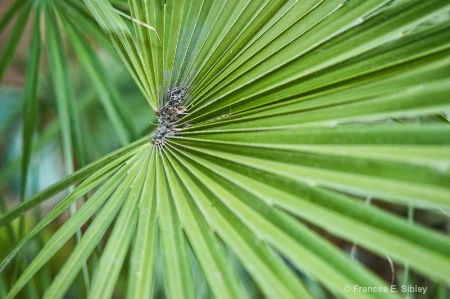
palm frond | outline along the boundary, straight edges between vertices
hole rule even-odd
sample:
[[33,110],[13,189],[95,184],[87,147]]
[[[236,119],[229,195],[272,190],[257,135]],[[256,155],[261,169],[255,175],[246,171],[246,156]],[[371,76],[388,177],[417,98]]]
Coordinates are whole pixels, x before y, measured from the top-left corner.
[[[79,171],[1,217],[0,225],[4,225],[51,195],[79,181],[84,181],[31,231],[1,264],[3,270],[23,245],[78,199],[92,190],[94,194],[50,239],[14,285],[6,298],[13,298],[51,257],[92,217],[92,222],[45,293],[44,298],[62,298],[84,265],[94,268],[93,282],[89,292],[90,298],[111,298],[122,269],[128,266],[127,295],[130,299],[148,297],[156,294],[157,256],[159,240],[161,245],[165,291],[168,298],[192,298],[196,296],[190,249],[200,266],[212,295],[219,298],[244,298],[248,295],[228,254],[230,249],[267,298],[313,298],[316,293],[311,284],[326,289],[330,297],[361,298],[399,298],[402,293],[347,291],[344,286],[376,287],[389,289],[390,278],[379,277],[361,261],[354,261],[323,232],[393,261],[394,267],[403,267],[449,287],[450,239],[444,233],[394,214],[391,209],[394,205],[432,213],[431,209],[450,209],[450,132],[447,123],[425,119],[450,109],[449,2],[440,0],[420,1],[234,1],[129,1],[129,11],[134,22],[130,27],[106,0],[85,0],[86,5],[107,36],[152,108],[161,114],[153,142],[147,137]],[[158,136],[165,125],[164,108],[182,111],[169,135]],[[97,264],[86,263],[110,227],[111,231]],[[187,90],[183,102],[176,107],[168,106],[172,90]],[[108,87],[95,65],[89,69],[101,94]],[[92,56],[80,42],[76,47],[86,56]],[[51,45],[55,63],[59,58],[55,44]],[[77,32],[67,27],[73,41],[77,41]],[[63,70],[54,71],[64,79]]]

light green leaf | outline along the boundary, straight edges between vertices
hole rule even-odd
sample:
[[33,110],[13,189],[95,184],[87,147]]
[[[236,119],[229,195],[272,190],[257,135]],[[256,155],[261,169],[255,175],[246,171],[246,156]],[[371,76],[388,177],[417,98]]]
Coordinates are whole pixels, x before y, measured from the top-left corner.
[[[156,173],[155,164],[155,157],[151,157],[147,175],[145,179],[144,185],[138,206],[137,227],[136,234],[132,246],[132,251],[130,259],[130,275],[127,293],[127,298],[149,298],[154,292],[154,281],[156,264],[157,240],[157,234],[158,230],[156,212],[156,204],[155,179],[154,174]],[[153,149],[152,155],[156,154]]]
[[162,249],[163,255],[165,284],[169,298],[194,298],[193,279],[189,264],[188,255],[186,248],[186,242],[182,233],[180,223],[178,219],[172,197],[169,192],[168,187],[174,178],[167,176],[166,166],[162,163],[161,158],[158,153],[155,158],[156,168],[156,175],[157,209],[157,214],[159,222]]
[[114,193],[102,208],[80,240],[77,246],[73,251],[52,283],[45,293],[44,298],[62,298],[65,292],[100,240],[121,208],[130,191],[130,187],[136,180],[137,174],[141,171],[148,153],[145,149],[138,154],[137,160],[131,162],[124,167],[127,169],[128,175],[116,189]]
[[[144,183],[151,174],[147,173],[152,161],[150,154],[150,150],[146,149],[143,153],[143,161],[136,161],[136,165],[142,163],[138,173],[134,173],[130,170],[129,176],[134,180],[131,184],[123,207],[120,212],[104,251],[100,259],[93,278],[92,287],[89,293],[90,298],[110,298],[114,290],[119,273],[132,238],[132,234],[135,230],[138,209],[137,208],[139,200],[142,196]],[[127,187],[124,181],[125,188]],[[108,273],[108,275],[103,274]]]
[[120,149],[77,171],[32,197],[25,202],[17,206],[6,214],[0,217],[0,227],[13,220],[43,201],[60,192],[68,188],[76,183],[84,180],[95,173],[96,177],[101,177],[118,166],[132,156],[134,152],[139,151],[139,148],[149,141],[147,137],[140,139],[124,148]]
[[37,7],[34,19],[32,38],[30,48],[30,54],[27,73],[27,77],[25,89],[23,112],[24,125],[23,126],[23,149],[22,156],[21,179],[21,198],[25,199],[25,191],[27,183],[27,177],[32,153],[33,137],[36,125],[36,121],[38,112],[38,102],[37,93],[39,81],[39,68],[41,56],[41,38],[40,27],[41,11],[39,6]]
[[167,167],[168,177],[172,177],[175,184],[170,185],[173,198],[180,198],[175,203],[180,221],[181,225],[184,229],[196,256],[205,274],[205,276],[216,298],[245,298],[246,295],[235,273],[227,263],[227,259],[224,250],[212,233],[208,228],[208,225],[202,216],[186,189],[181,187],[183,185],[181,180],[174,175],[174,169],[178,173],[183,172],[182,168],[178,167],[172,159],[168,157],[170,162],[166,162],[165,165],[172,164],[175,168]]

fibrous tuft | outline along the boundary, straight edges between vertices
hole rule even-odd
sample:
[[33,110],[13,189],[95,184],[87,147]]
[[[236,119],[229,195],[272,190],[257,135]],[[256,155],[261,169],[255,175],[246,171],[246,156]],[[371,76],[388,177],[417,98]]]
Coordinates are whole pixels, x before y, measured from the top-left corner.
[[163,145],[166,137],[178,135],[178,128],[176,127],[177,123],[183,116],[187,114],[187,110],[182,104],[185,99],[187,87],[176,87],[167,92],[164,96],[164,106],[157,110],[158,120],[158,125],[156,134],[152,142],[156,145]]

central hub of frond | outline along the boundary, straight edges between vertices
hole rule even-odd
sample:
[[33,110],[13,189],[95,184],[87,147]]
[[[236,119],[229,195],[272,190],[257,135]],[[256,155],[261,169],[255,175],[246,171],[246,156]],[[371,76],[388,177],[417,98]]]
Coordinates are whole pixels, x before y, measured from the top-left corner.
[[178,128],[176,127],[177,123],[183,116],[187,114],[187,110],[182,104],[185,99],[187,87],[175,87],[164,95],[164,106],[157,110],[158,120],[158,125],[156,134],[152,142],[156,145],[160,145],[164,144],[166,137],[178,135]]

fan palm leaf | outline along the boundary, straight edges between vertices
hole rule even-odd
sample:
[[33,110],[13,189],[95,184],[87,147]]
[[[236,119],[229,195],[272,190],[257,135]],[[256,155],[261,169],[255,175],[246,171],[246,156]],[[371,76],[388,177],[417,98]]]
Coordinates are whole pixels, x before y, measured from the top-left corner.
[[[450,43],[449,2],[440,0],[420,1],[234,1],[191,0],[128,2],[132,27],[107,0],[84,0],[86,5],[107,36],[151,107],[161,115],[157,131],[80,170],[2,216],[0,224],[4,225],[41,201],[77,182],[82,183],[34,227],[1,264],[2,270],[26,242],[86,193],[95,190],[87,202],[55,233],[13,286],[6,298],[13,298],[52,256],[92,217],[92,222],[45,293],[44,298],[62,298],[85,263],[94,272],[88,298],[111,298],[122,268],[128,265],[127,298],[146,298],[155,293],[157,251],[162,251],[165,292],[169,298],[192,298],[198,296],[194,284],[196,273],[191,270],[193,258],[198,261],[213,298],[244,298],[250,296],[229,255],[234,254],[267,298],[312,298],[317,295],[312,282],[324,288],[333,296],[349,298],[399,298],[403,293],[391,292],[391,286],[362,263],[353,260],[321,232],[325,232],[412,270],[438,283],[449,286],[450,242],[448,236],[394,214],[388,209],[367,203],[373,200],[385,207],[396,205],[432,212],[450,209],[450,132],[447,122],[433,121],[432,115],[448,113],[450,106]],[[169,135],[158,136],[162,130],[165,107],[181,109],[183,113]],[[109,228],[110,234],[97,264],[89,264],[89,258]],[[180,89],[187,91],[182,104],[172,107],[169,96]],[[362,292],[353,286],[382,288],[384,292]]]

